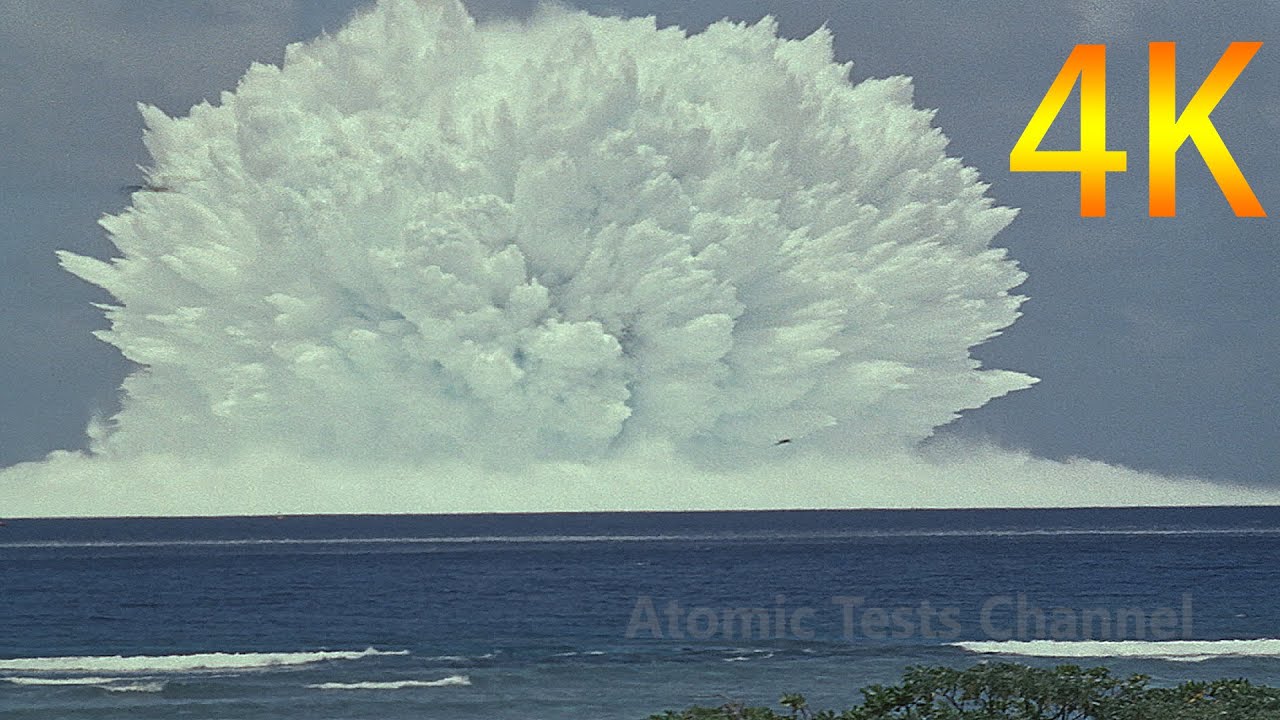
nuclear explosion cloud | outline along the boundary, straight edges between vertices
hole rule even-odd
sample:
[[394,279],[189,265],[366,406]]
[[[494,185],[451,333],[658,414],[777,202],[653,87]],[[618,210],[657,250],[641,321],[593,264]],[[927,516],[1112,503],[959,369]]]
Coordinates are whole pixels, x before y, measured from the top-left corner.
[[913,100],[906,77],[849,83],[850,66],[836,64],[826,29],[803,40],[779,39],[772,19],[748,26],[723,21],[692,37],[649,20],[605,18],[548,8],[526,23],[476,24],[457,1],[385,0],[337,34],[289,47],[282,67],[254,65],[236,89],[178,119],[143,106],[153,167],[129,209],[101,221],[122,255],[109,261],[63,253],[63,266],[116,297],[103,338],[143,367],[126,381],[122,412],[94,432],[93,458],[63,453],[7,473],[47,511],[58,497],[164,498],[125,507],[244,509],[569,509],[789,504],[779,493],[820,473],[824,490],[797,502],[843,505],[859,463],[882,462],[878,482],[893,495],[894,476],[928,465],[911,449],[957,413],[1034,382],[1023,373],[980,369],[968,351],[1014,321],[1021,298],[1008,293],[1024,276],[990,241],[1015,215],[986,197],[976,172],[945,154],[946,139]]
[[1023,276],[989,241],[1014,215],[985,198],[975,173],[944,153],[945,139],[913,105],[905,78],[848,84],[848,66],[833,65],[830,34],[822,30],[803,41],[779,40],[769,20],[751,27],[722,23],[693,38],[653,23],[550,11],[530,26],[476,26],[458,4],[386,1],[334,37],[288,48],[283,68],[257,64],[234,91],[178,120],[144,107],[155,191],[135,194],[133,208],[103,221],[124,258],[108,262],[64,254],[65,267],[119,298],[104,338],[146,368],[127,381],[127,404],[103,450],[214,449],[253,438],[320,455],[376,452],[401,457],[477,453],[485,459],[594,456],[652,437],[715,445],[724,452],[817,435],[861,451],[870,444],[915,442],[962,410],[1029,383],[1022,374],[977,370],[967,351],[1014,320],[1019,299],[1006,294]]

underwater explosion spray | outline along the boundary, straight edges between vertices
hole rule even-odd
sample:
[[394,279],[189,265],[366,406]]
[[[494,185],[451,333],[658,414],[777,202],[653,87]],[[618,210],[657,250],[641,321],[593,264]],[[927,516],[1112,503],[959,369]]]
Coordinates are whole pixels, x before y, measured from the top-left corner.
[[[805,506],[874,503],[973,504],[986,493],[970,479],[956,498],[928,503],[935,490],[901,489],[903,476],[935,473],[912,448],[960,411],[1035,382],[1025,374],[980,368],[968,351],[1014,321],[1021,298],[1009,292],[1024,276],[991,240],[1016,214],[991,202],[975,171],[945,153],[946,138],[913,103],[910,80],[900,77],[851,83],[825,28],[802,40],[781,39],[771,18],[750,26],[722,21],[693,36],[647,19],[606,18],[548,7],[526,22],[476,23],[455,0],[384,0],[333,35],[288,47],[283,66],[253,65],[235,90],[176,119],[144,105],[150,180],[123,213],[102,219],[121,256],[107,261],[63,253],[64,267],[115,296],[102,337],[142,367],[125,381],[122,412],[93,429],[92,457],[64,452],[8,472],[8,482],[36,483],[34,508],[95,508],[95,495],[157,512],[558,509]],[[1009,454],[977,463],[968,475],[1018,474],[1030,458]]]

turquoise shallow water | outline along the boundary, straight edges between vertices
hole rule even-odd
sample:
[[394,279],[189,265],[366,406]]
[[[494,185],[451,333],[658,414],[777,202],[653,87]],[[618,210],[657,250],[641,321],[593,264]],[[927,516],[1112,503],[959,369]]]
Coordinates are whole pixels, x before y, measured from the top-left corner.
[[1280,509],[825,512],[11,521],[0,530],[0,713],[19,718],[637,718],[664,709],[734,699],[771,704],[783,692],[803,691],[818,706],[848,706],[864,684],[894,681],[906,665],[925,663],[964,665],[995,657],[1048,665],[1066,661],[1150,674],[1160,683],[1231,675],[1280,682],[1280,608],[1272,594],[1280,577]]

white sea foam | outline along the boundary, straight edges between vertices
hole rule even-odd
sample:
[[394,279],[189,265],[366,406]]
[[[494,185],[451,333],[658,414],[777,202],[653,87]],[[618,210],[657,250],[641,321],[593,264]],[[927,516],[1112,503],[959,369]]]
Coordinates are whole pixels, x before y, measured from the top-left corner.
[[371,681],[347,683],[337,682],[331,682],[307,685],[308,688],[327,690],[392,690],[414,688],[461,686],[471,686],[470,676],[460,675],[454,675],[439,679],[427,681],[421,680]]
[[462,662],[478,660],[487,660],[496,657],[497,652],[490,652],[475,656],[453,655],[446,655],[432,656],[423,658],[428,661],[449,662]]
[[18,685],[51,686],[100,685],[129,680],[134,680],[137,678],[103,677],[92,676],[82,677],[58,677],[54,678],[17,676],[10,676],[1,678],[9,683]]
[[953,645],[974,653],[1032,657],[1067,658],[1129,658],[1152,659],[1186,662],[1195,662],[1228,657],[1280,657],[1280,639],[1246,639],[1240,640],[1116,641],[1059,641],[1049,640],[960,642]]
[[362,651],[329,651],[274,653],[210,653],[155,656],[73,656],[0,659],[0,670],[12,671],[76,673],[103,671],[133,673],[164,672],[175,673],[216,669],[250,669],[297,665],[338,660],[354,660],[383,655],[406,655],[408,651],[381,651],[370,648]]
[[146,678],[130,677],[102,677],[96,676],[74,677],[48,677],[8,676],[0,679],[11,684],[27,686],[86,686],[114,692],[162,692],[166,685],[165,681]]
[[119,683],[95,686],[111,692],[144,692],[148,693],[161,692],[165,689],[166,683],[162,681],[153,681],[149,682]]
[[740,662],[752,660],[767,659],[774,657],[775,652],[765,649],[745,649],[736,651],[743,654],[739,654],[724,658],[722,659],[727,662]]

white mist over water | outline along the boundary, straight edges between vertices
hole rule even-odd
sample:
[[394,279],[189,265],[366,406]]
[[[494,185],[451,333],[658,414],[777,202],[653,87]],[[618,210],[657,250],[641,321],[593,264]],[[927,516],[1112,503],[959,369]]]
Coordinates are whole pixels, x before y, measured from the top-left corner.
[[909,79],[893,78],[851,85],[824,29],[803,40],[780,39],[770,19],[753,26],[719,23],[700,34],[548,7],[529,23],[476,24],[459,3],[445,0],[384,0],[336,35],[289,47],[282,67],[254,65],[235,90],[176,119],[144,106],[151,183],[122,214],[102,220],[122,256],[109,262],[63,253],[65,268],[115,295],[104,338],[144,368],[126,380],[122,413],[92,428],[92,457],[67,452],[5,471],[1,482],[17,491],[14,514],[206,513],[998,505],[1235,501],[1245,494],[1196,483],[1156,478],[1087,461],[1054,463],[989,448],[940,448],[925,458],[914,447],[962,411],[1033,383],[1027,374],[980,368],[968,351],[1015,321],[1022,272],[989,242],[1015,215],[987,198],[975,171],[945,155],[946,139],[913,104]]

